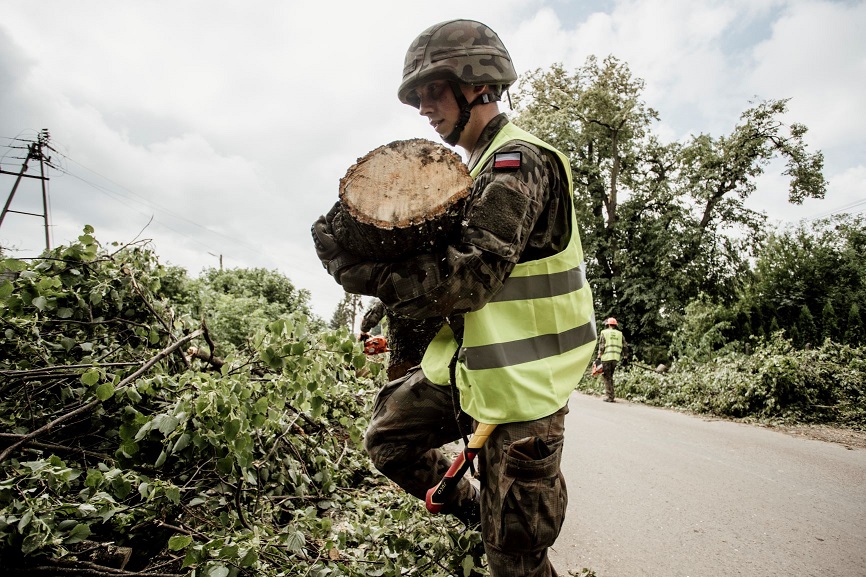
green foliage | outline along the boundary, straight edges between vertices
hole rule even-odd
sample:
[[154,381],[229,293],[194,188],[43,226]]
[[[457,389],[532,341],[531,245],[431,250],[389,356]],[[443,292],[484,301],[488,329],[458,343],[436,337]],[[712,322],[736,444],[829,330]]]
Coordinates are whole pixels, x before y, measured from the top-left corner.
[[597,310],[602,316],[615,315],[623,324],[626,337],[646,358],[663,359],[673,331],[682,322],[686,305],[703,292],[716,302],[731,303],[749,278],[749,257],[757,251],[765,235],[765,216],[746,208],[745,200],[755,192],[756,180],[773,158],[786,162],[785,174],[790,180],[789,202],[800,204],[805,197],[822,198],[826,189],[821,152],[809,153],[804,142],[805,127],[796,123],[786,127],[781,120],[787,112],[787,100],[769,100],[747,108],[730,134],[715,138],[703,133],[681,143],[664,143],[650,131],[659,115],[642,100],[644,81],[634,77],[626,64],[611,56],[600,62],[593,56],[571,75],[559,65],[530,73],[519,83],[517,123],[556,146],[569,157],[575,181],[574,199]]
[[[289,279],[277,272],[260,268],[246,269],[220,269],[210,268],[204,270],[199,278],[180,283],[177,290],[171,295],[175,302],[183,305],[196,318],[203,318],[217,347],[217,353],[222,354],[244,348],[249,336],[272,320],[298,311],[310,317],[309,291],[296,289]],[[317,328],[322,325],[316,321]]]
[[292,311],[259,324],[219,363],[182,355],[187,343],[206,348],[204,331],[180,311],[205,292],[220,307],[231,308],[231,298],[284,298],[286,293],[261,291],[262,287],[288,288],[260,271],[235,271],[205,275],[206,290],[188,291],[191,282],[179,270],[162,267],[146,247],[123,247],[110,254],[99,247],[89,227],[74,245],[59,248],[30,263],[7,259],[0,261],[0,321],[3,327],[0,365],[0,563],[6,569],[56,566],[65,573],[98,570],[91,555],[117,545],[132,549],[127,571],[158,571],[164,575],[214,576],[299,574],[325,576],[402,575],[411,567],[416,575],[451,576],[476,568],[479,533],[462,531],[451,517],[429,518],[422,505],[375,473],[360,445],[374,393],[382,383],[382,365],[368,362],[355,338],[346,330],[324,332],[304,311],[304,296],[291,302]]
[[866,342],[866,331],[864,331],[864,325],[863,320],[858,303],[853,302],[849,311],[848,320],[845,328],[844,337],[846,342],[853,343],[861,343]]
[[[735,302],[723,301],[704,293],[687,306],[685,317],[672,336],[671,354],[675,357],[701,360],[727,348],[742,349],[751,339],[784,330],[796,347],[815,346],[827,339],[857,347],[864,345],[863,325],[859,310],[866,301],[866,271],[862,256],[866,250],[866,222],[861,216],[840,216],[833,218],[800,225],[773,234],[759,254],[753,270]],[[849,311],[843,324],[836,311]]]
[[[866,427],[866,347],[855,348],[827,340],[819,348],[800,350],[778,333],[770,339],[757,345],[753,353],[727,352],[701,363],[688,360],[676,362],[670,371],[660,374],[635,365],[617,371],[615,384],[617,396],[657,406],[681,408],[694,412],[732,418],[745,418],[788,423],[824,423],[861,429]],[[578,388],[591,392],[599,392],[597,380],[585,376]]]

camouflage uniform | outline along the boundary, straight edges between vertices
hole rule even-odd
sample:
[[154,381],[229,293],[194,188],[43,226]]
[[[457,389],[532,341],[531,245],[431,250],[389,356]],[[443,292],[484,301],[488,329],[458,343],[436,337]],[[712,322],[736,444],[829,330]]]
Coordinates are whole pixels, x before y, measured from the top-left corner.
[[[520,151],[522,160],[518,170],[494,171],[492,158],[477,177],[465,208],[461,238],[440,254],[422,255],[397,263],[348,260],[329,270],[347,292],[375,295],[393,311],[416,319],[447,317],[459,332],[458,314],[480,309],[492,298],[517,263],[557,254],[568,242],[571,215],[567,181],[554,154],[526,142],[511,141],[500,152]],[[481,522],[491,576],[556,576],[546,551],[554,543],[564,519],[567,496],[560,465],[566,406],[537,421],[499,424],[480,454]],[[451,388],[430,383],[419,369],[388,385],[379,394],[365,444],[377,468],[407,491],[423,500],[427,490],[439,481],[451,462],[437,448],[460,437],[456,416],[463,422],[462,430],[468,433],[469,419],[455,404]],[[468,163],[473,166],[508,119],[500,113],[483,131]],[[452,496],[446,511],[460,515],[470,505],[475,493],[465,478]]]
[[368,309],[363,316],[360,328],[362,334],[368,333],[386,317],[388,321],[387,336],[389,352],[387,373],[389,382],[404,376],[411,368],[420,364],[425,350],[427,346],[445,322],[444,318],[432,318],[420,320],[398,314],[388,309],[380,300],[376,300]]

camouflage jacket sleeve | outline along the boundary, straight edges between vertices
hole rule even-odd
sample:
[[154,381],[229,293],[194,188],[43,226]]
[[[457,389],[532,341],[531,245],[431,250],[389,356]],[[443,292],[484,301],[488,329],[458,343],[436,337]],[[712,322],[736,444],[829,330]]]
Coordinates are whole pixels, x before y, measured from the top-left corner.
[[361,322],[360,329],[361,333],[367,333],[380,323],[380,322],[386,313],[384,305],[379,299],[373,303],[371,305],[365,313]]
[[460,238],[438,253],[421,255],[396,263],[360,263],[347,268],[341,275],[340,281],[347,291],[378,296],[392,311],[414,318],[445,317],[480,309],[492,298],[517,263],[523,260],[551,254],[559,250],[551,237],[550,222],[566,220],[559,213],[570,204],[561,202],[566,187],[559,166],[552,153],[522,141],[512,141],[498,152],[521,152],[520,168],[494,170],[492,156],[476,179],[465,207]]

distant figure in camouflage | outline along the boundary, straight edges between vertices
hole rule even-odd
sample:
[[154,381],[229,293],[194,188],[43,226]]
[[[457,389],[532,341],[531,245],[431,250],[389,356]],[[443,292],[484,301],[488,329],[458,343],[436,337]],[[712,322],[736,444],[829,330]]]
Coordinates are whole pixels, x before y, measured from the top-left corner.
[[312,226],[317,253],[328,272],[349,292],[377,296],[390,310],[417,319],[441,317],[449,319],[427,348],[420,368],[385,386],[377,398],[365,445],[377,469],[421,500],[451,465],[440,449],[479,422],[498,425],[479,455],[480,495],[465,477],[457,486],[443,509],[471,525],[479,517],[491,577],[545,577],[557,575],[547,556],[561,529],[567,502],[566,486],[560,470],[567,403],[575,384],[574,372],[582,372],[591,359],[596,337],[590,288],[584,276],[583,255],[572,204],[572,176],[566,156],[510,122],[497,103],[517,77],[509,54],[494,30],[476,21],[454,20],[434,25],[420,34],[407,51],[398,98],[416,108],[445,142],[465,149],[474,184],[466,203],[459,237],[448,239],[448,246],[398,262],[363,261],[337,244],[324,216]]
[[430,342],[446,321],[441,318],[433,318],[420,320],[398,314],[388,309],[378,298],[367,309],[362,319],[360,329],[362,342],[370,336],[370,332],[386,318],[387,326],[386,332],[389,350],[389,354],[387,370],[388,380],[392,381],[403,376],[412,368],[420,365],[424,353]]
[[618,323],[615,318],[611,317],[604,321],[604,327],[599,336],[597,358],[602,361],[603,371],[602,375],[605,387],[605,397],[603,400],[607,402],[615,402],[614,385],[614,374],[619,362],[623,359],[626,343],[622,333],[618,328]]

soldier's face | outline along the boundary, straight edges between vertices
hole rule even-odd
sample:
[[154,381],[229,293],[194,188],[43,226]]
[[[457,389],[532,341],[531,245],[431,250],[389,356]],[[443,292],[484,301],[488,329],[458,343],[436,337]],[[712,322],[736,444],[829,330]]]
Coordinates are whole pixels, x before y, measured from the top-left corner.
[[426,117],[435,131],[443,138],[451,133],[459,117],[459,108],[448,81],[440,80],[423,84],[417,87],[413,96],[419,103],[419,114]]

